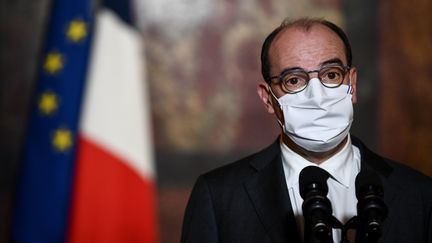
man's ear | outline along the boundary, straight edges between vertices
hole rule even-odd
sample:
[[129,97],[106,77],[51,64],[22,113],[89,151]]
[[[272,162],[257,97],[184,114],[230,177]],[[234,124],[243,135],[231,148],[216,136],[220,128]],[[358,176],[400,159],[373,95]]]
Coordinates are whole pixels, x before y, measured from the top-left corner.
[[257,85],[257,91],[258,95],[263,103],[265,108],[266,108],[267,112],[271,114],[275,113],[275,111],[273,107],[272,97],[269,93],[269,86],[267,83],[263,82],[262,82]]
[[352,88],[352,103],[355,104],[357,103],[357,90],[356,86],[357,82],[357,71],[355,67],[352,67],[349,72],[350,84]]

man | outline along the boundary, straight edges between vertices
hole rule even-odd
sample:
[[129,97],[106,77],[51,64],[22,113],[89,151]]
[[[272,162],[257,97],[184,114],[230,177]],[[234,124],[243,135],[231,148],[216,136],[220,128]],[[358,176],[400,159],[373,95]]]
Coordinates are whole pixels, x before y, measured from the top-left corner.
[[[185,243],[242,242],[246,243],[261,242],[303,242],[305,238],[304,222],[302,208],[303,200],[299,192],[299,174],[306,167],[311,165],[320,167],[329,173],[327,197],[331,200],[333,216],[343,224],[357,214],[357,204],[355,178],[360,171],[370,170],[377,174],[382,182],[385,203],[388,209],[388,215],[382,226],[382,235],[379,242],[403,243],[416,242],[432,242],[432,183],[431,179],[398,163],[383,158],[367,149],[358,139],[348,134],[353,118],[353,104],[357,102],[356,90],[357,80],[356,69],[352,66],[351,49],[347,37],[340,28],[328,21],[315,19],[300,19],[292,22],[285,21],[268,36],[264,42],[261,56],[262,72],[265,82],[258,84],[258,94],[269,113],[275,114],[282,131],[281,135],[274,144],[255,154],[200,176],[193,189],[185,214],[181,242]],[[333,229],[331,234],[335,243],[342,239],[340,230]],[[354,242],[356,232],[351,231],[349,238],[350,242]]]

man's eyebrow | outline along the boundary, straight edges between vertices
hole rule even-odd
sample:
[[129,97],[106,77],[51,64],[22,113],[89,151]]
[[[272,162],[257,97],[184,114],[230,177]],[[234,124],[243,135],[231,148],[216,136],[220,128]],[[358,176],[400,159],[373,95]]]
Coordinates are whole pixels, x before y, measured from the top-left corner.
[[[342,66],[344,66],[344,65],[341,59],[337,58],[333,58],[328,60],[327,60],[320,63],[320,65],[321,67],[326,65],[333,64],[338,64]],[[305,70],[301,67],[297,66],[292,66],[294,67],[287,67],[283,69],[279,75],[282,75],[287,72],[297,70]],[[273,78],[277,77],[278,76],[273,76]]]
[[281,73],[278,75],[283,75],[283,74],[291,71],[300,70],[304,70],[303,68],[299,67],[288,67],[284,69],[283,69]]
[[330,64],[339,64],[343,66],[343,62],[338,58],[334,58],[327,60],[321,63],[320,66],[322,66]]

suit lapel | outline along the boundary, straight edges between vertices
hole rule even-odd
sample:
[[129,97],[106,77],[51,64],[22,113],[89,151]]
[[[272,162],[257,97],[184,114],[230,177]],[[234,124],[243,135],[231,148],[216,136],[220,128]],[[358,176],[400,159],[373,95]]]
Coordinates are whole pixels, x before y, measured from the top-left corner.
[[361,171],[366,170],[371,170],[377,173],[380,177],[383,184],[384,194],[384,199],[386,203],[391,203],[396,195],[399,188],[389,181],[389,179],[394,169],[381,157],[370,150],[358,139],[352,136],[351,137],[354,145],[360,150],[361,156]]
[[[354,145],[360,149],[361,155],[361,171],[366,170],[370,170],[374,171],[379,174],[383,185],[384,195],[384,201],[390,211],[391,208],[396,208],[395,204],[396,204],[401,200],[395,200],[395,198],[398,194],[399,188],[398,184],[391,181],[390,177],[393,171],[393,169],[383,158],[369,150],[360,140],[352,136],[351,137]],[[396,219],[392,217],[392,212],[389,212],[388,218],[384,221],[383,226],[383,238],[388,234],[390,226]],[[385,238],[381,239],[385,241]]]
[[270,237],[273,242],[300,242],[296,223],[290,201],[282,165],[278,141],[274,144],[257,158],[250,163],[257,171],[251,178],[244,183],[245,188],[250,198],[261,221]]

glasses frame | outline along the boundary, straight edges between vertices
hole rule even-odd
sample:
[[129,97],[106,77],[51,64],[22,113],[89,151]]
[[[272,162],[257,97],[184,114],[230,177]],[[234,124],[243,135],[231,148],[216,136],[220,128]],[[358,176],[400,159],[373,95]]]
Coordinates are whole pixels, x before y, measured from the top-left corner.
[[[327,88],[336,88],[343,84],[347,74],[350,70],[351,68],[352,67],[339,64],[333,64],[328,65],[324,65],[318,69],[307,71],[302,68],[294,67],[296,68],[291,68],[283,70],[279,76],[273,76],[269,78],[270,83],[273,79],[278,79],[279,82],[276,84],[281,85],[281,88],[285,93],[292,94],[298,93],[303,91],[308,86],[309,82],[311,79],[310,74],[313,73],[317,73],[321,84]],[[287,74],[291,73],[294,71],[302,72],[307,75],[307,79],[306,84],[304,87],[299,90],[293,91],[286,90],[286,89],[282,87],[283,82],[284,78]],[[323,69],[330,68],[332,67],[340,67],[343,71],[343,78],[341,82],[338,85],[334,86],[329,86],[322,82],[321,77],[320,79],[319,74]]]

